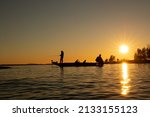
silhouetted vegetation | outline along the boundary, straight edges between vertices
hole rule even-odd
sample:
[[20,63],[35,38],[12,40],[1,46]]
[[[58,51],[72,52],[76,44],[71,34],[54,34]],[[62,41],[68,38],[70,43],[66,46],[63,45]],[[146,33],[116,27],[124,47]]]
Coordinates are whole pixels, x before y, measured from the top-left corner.
[[109,59],[109,61],[110,63],[115,62],[115,56],[113,55],[111,55]]
[[150,60],[150,47],[145,48],[145,47],[141,49],[139,47],[134,55],[134,60],[138,62],[139,60],[139,62],[142,61]]
[[105,62],[103,62],[107,64],[110,63],[111,65],[111,63],[115,64],[113,63],[120,63],[121,61],[113,55],[110,55],[109,59],[105,59]]

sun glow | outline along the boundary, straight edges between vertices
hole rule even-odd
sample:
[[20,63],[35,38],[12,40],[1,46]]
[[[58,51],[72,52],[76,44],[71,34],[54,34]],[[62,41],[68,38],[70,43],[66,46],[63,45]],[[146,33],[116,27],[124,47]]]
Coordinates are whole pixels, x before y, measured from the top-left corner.
[[128,51],[128,46],[126,45],[121,45],[119,49],[121,53],[126,54]]

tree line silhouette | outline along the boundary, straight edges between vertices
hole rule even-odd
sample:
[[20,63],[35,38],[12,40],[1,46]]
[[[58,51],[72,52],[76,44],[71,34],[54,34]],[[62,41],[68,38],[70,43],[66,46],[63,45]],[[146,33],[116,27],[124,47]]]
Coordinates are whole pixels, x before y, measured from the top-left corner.
[[136,63],[150,63],[150,46],[146,46],[148,47],[138,48],[137,49],[134,55],[134,60],[124,60],[126,59],[119,60],[118,58],[116,59],[117,58],[113,55],[110,55],[109,59],[107,59],[106,58],[105,63],[119,63],[123,61],[131,62]]
[[105,63],[116,63],[117,61],[117,63],[121,61],[117,58],[116,60],[116,57],[114,55],[110,55],[109,59],[107,59],[106,58]]
[[141,50],[139,47],[134,55],[134,60],[137,61],[143,61],[150,60],[150,47],[145,48],[144,46]]

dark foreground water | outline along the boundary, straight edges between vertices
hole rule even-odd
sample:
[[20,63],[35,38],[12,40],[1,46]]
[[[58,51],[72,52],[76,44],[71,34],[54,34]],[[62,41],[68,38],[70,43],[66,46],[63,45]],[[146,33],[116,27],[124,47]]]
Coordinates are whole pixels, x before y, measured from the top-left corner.
[[150,99],[150,64],[127,64],[123,63],[125,64],[120,64],[106,65],[102,68],[96,67],[67,67],[62,69],[56,66],[52,65],[46,65],[18,66],[14,66],[10,69],[0,69],[0,99],[76,99],[74,100],[81,99],[99,99],[97,100],[104,99]]

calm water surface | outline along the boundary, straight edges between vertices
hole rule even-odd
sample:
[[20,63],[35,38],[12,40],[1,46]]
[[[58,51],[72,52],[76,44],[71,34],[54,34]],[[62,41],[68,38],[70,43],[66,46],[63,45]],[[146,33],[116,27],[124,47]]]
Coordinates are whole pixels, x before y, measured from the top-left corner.
[[6,69],[0,70],[0,99],[73,99],[77,100],[78,99],[95,99],[99,100],[102,99],[150,99],[150,64],[129,64],[123,63],[125,64],[117,64],[109,65],[111,64],[106,65],[102,68],[96,67],[66,67],[62,69],[56,66],[52,65],[42,65],[20,66],[14,66],[10,69]]

